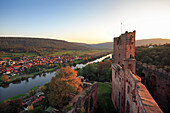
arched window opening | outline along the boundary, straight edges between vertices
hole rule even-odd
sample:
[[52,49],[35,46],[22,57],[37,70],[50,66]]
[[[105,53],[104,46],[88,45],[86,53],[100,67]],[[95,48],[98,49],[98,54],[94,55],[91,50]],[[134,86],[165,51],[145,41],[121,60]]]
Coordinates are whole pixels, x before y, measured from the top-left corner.
[[130,57],[131,59],[134,58],[133,55],[130,54]]
[[143,83],[144,85],[145,81],[145,74],[143,73],[141,73],[141,83]]
[[122,63],[122,70],[124,70],[124,65]]
[[130,113],[130,105],[128,101],[127,100],[126,112],[126,113]]
[[153,74],[151,77],[151,80],[150,80],[152,84],[153,87],[156,87],[157,84],[156,79],[156,78]]
[[132,70],[132,67],[130,63],[128,66],[128,69]]
[[130,87],[128,86],[127,91],[128,95],[130,91]]

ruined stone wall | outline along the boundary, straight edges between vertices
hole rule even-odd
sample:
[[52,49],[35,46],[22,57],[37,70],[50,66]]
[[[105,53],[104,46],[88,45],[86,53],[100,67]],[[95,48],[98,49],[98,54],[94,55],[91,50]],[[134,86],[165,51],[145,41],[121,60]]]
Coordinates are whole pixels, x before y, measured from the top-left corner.
[[86,113],[93,113],[96,106],[97,100],[97,92],[98,84],[96,83],[92,83],[94,84],[84,89],[80,95],[79,93],[79,96],[77,100],[74,105],[74,108],[67,113],[79,113],[83,110],[81,109],[84,109]]
[[119,36],[120,37],[115,37],[114,40],[114,45],[113,43],[114,47],[113,47],[114,49],[113,53],[114,55],[114,63],[116,63],[122,65],[122,63],[123,59],[134,58],[135,56],[135,35],[136,31],[132,31],[134,32],[124,32],[126,33]]
[[124,32],[126,33],[121,35],[121,36],[114,38],[114,60],[113,58],[114,63],[112,66],[112,100],[115,107],[119,112],[120,113],[162,113],[162,111],[159,107],[146,88],[141,82],[141,78],[136,74],[136,68],[135,49],[135,31],[131,32]]
[[142,83],[145,84],[145,85],[153,97],[162,109],[165,113],[166,112],[170,111],[170,73],[167,73],[165,70],[156,68],[156,66],[152,65],[151,66],[146,64],[147,63],[142,63],[138,61],[137,64],[137,71],[138,75],[142,78]]
[[124,86],[125,88],[124,79],[124,72],[121,67],[120,65],[112,65],[113,68],[117,70],[116,71],[112,71],[112,81],[115,81],[113,82],[112,83],[112,101],[115,107],[115,108],[119,108],[119,109],[122,113],[124,112],[125,102],[125,92],[124,94],[125,89]]
[[120,113],[162,113],[162,111],[159,107],[158,105],[152,97],[149,92],[146,88],[140,81],[141,80],[140,77],[135,74],[132,73],[131,70],[125,67],[123,71],[122,67],[116,64],[113,64],[112,67],[112,88],[112,100],[115,107],[119,112]]

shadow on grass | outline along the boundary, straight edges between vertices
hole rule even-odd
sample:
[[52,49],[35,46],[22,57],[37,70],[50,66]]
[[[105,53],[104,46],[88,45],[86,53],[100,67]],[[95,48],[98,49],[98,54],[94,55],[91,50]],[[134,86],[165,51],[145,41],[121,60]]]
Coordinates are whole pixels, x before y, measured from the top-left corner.
[[111,84],[107,83],[104,83],[98,82],[97,99],[97,108],[94,113],[118,113],[115,109],[113,104],[112,101],[111,97],[112,89]]

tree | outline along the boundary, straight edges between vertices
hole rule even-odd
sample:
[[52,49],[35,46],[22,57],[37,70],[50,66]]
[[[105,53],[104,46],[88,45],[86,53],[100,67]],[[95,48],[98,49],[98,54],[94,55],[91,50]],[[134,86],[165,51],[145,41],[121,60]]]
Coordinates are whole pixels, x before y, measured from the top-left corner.
[[101,62],[98,64],[97,69],[99,81],[109,81],[107,82],[111,81],[111,62],[112,61],[108,60],[104,62]]
[[83,76],[89,80],[92,81],[96,81],[97,79],[97,66],[94,62],[93,64],[89,64],[83,68]]
[[6,82],[9,78],[8,75],[3,75],[1,78],[1,80]]
[[47,96],[49,103],[51,106],[55,106],[58,107],[63,105],[64,104],[68,103],[70,99],[71,99],[78,93],[82,91],[82,86],[81,88],[82,83],[80,79],[76,77],[77,75],[77,71],[75,71],[70,67],[61,67],[59,71],[57,72],[56,76],[52,78],[49,84],[47,84],[43,87],[42,88]]
[[9,100],[4,102],[0,104],[0,113],[19,113],[21,111],[22,105],[22,99],[16,99],[14,100]]

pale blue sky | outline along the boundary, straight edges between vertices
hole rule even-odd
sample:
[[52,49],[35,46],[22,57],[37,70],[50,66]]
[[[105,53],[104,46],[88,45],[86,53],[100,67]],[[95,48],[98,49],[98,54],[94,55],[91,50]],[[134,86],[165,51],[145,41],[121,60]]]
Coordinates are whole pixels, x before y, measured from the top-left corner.
[[170,38],[170,0],[0,0],[0,36],[18,36],[51,38],[56,39],[64,40],[74,42],[95,43],[108,42],[113,40],[113,37],[120,36],[120,26],[121,22],[123,23],[122,27],[123,31],[131,31],[136,30],[136,39],[157,38]]

